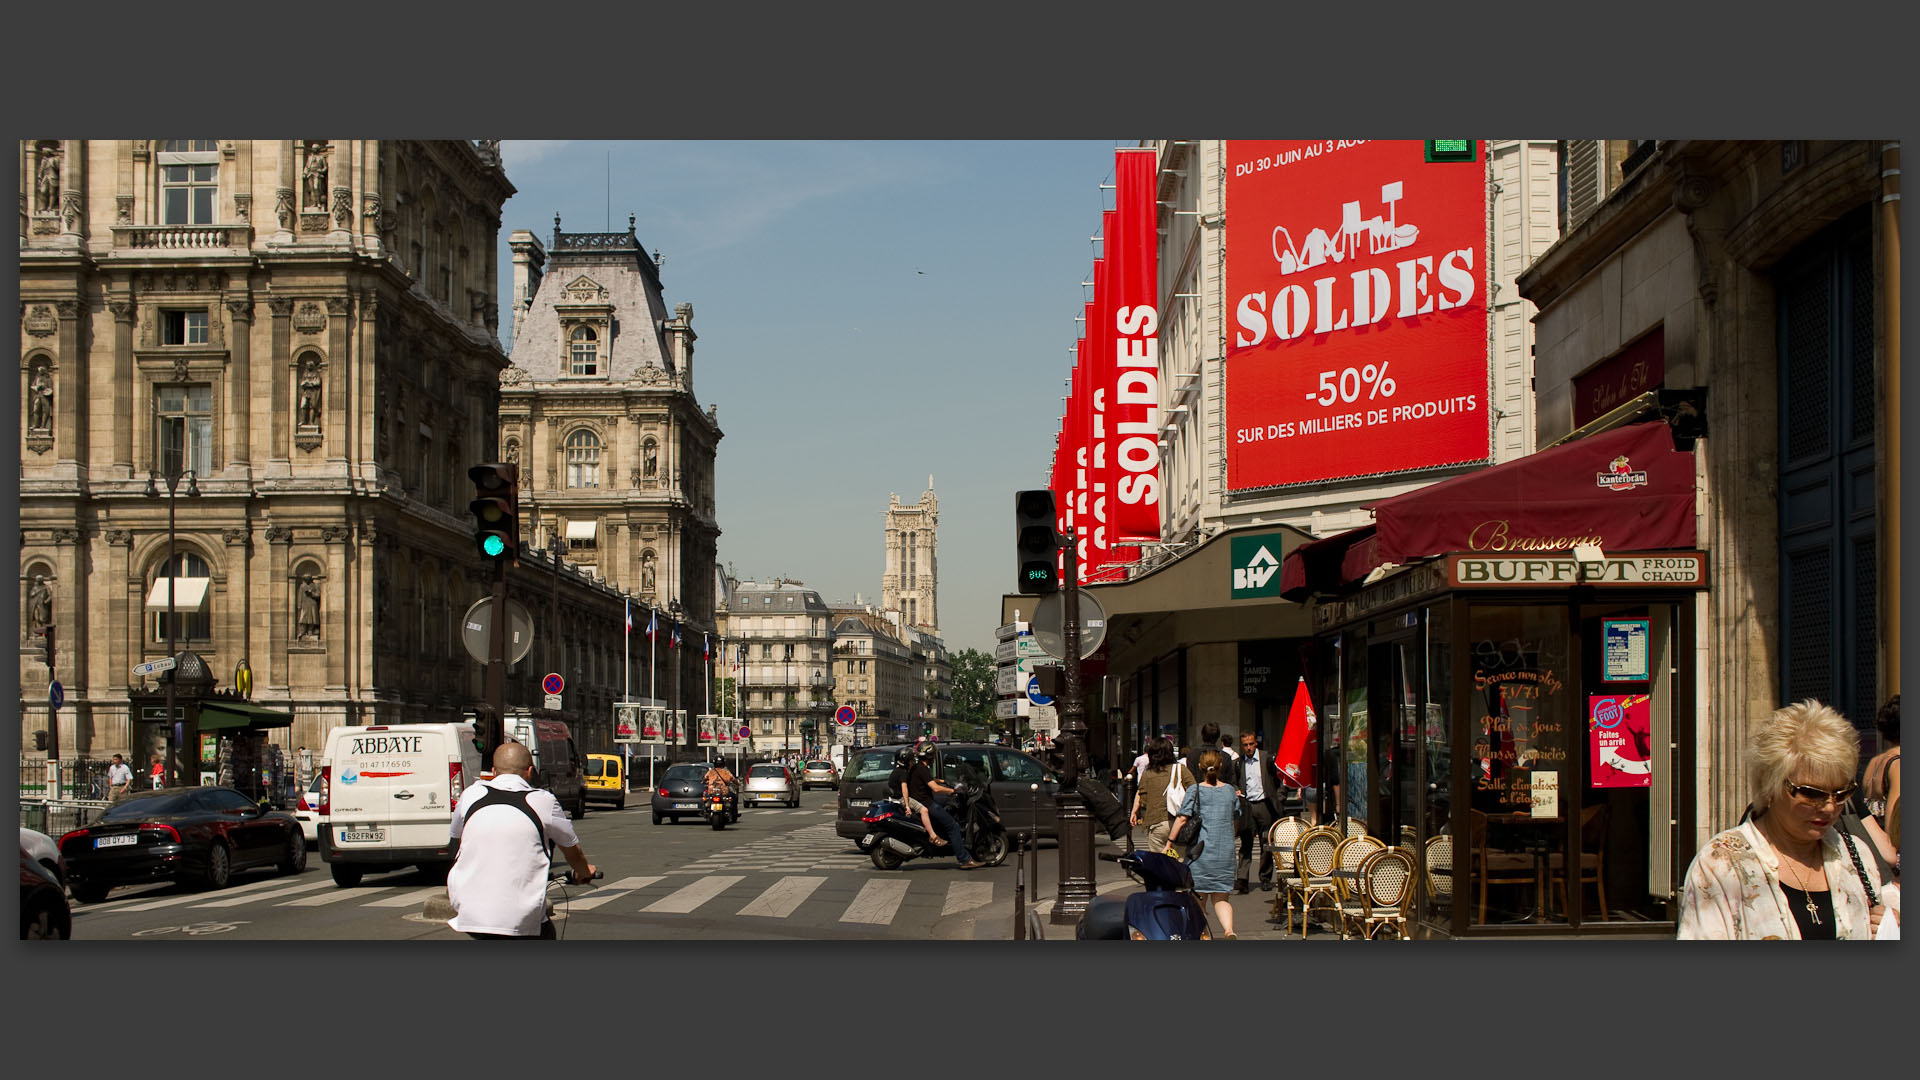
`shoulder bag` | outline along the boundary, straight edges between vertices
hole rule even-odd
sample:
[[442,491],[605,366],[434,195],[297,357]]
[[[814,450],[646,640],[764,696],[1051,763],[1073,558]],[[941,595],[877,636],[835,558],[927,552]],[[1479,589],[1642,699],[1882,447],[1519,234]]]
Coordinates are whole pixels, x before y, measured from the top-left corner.
[[1166,807],[1168,814],[1177,817],[1184,802],[1187,788],[1180,781],[1184,766],[1176,761],[1171,768],[1165,796]]

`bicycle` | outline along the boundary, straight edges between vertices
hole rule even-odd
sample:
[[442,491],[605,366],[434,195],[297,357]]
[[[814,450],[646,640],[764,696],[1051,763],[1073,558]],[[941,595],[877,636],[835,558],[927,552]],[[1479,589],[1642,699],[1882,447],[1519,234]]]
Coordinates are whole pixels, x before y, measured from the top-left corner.
[[[563,924],[565,916],[558,920],[554,918],[556,913],[552,895],[558,890],[563,905],[571,899],[564,889],[568,886],[579,884],[571,868],[562,863],[554,868],[550,868],[546,890],[545,913],[547,921],[554,925],[556,933],[556,940],[564,940]],[[604,872],[596,868],[592,880],[599,880],[605,877]]]

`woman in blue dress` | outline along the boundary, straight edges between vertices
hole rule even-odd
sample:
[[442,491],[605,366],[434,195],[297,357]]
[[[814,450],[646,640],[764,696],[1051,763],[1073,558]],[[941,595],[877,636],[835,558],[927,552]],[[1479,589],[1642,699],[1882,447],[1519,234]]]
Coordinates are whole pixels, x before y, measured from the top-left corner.
[[1225,939],[1235,939],[1231,895],[1235,865],[1236,819],[1241,811],[1239,795],[1232,785],[1220,780],[1225,761],[1219,752],[1210,750],[1200,754],[1195,766],[1201,781],[1188,788],[1179,813],[1172,825],[1170,835],[1178,835],[1188,819],[1197,816],[1200,824],[1200,851],[1189,863],[1194,892],[1203,903],[1211,903]]

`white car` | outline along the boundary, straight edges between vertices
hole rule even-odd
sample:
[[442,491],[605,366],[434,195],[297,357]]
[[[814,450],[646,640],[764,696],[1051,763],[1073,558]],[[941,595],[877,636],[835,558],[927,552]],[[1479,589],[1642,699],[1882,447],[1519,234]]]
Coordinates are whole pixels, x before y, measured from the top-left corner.
[[66,880],[66,866],[56,843],[49,835],[24,827],[20,827],[20,847],[51,874],[55,880],[64,885]]
[[322,821],[317,809],[320,802],[320,792],[323,782],[322,776],[317,770],[306,789],[302,792],[292,813],[299,822],[305,839],[310,848],[317,847]]

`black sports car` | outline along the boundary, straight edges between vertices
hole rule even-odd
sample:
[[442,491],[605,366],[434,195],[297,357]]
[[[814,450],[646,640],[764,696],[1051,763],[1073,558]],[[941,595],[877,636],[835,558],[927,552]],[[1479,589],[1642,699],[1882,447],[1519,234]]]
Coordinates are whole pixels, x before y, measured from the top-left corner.
[[71,916],[64,890],[54,874],[45,867],[22,847],[20,862],[21,898],[21,940],[64,939],[71,937]]
[[190,787],[136,792],[104,812],[93,824],[62,836],[59,843],[73,897],[89,904],[103,900],[113,886],[163,879],[194,881],[214,889],[226,887],[233,872],[261,865],[273,865],[284,873],[297,874],[306,869],[307,849],[299,821],[289,814],[264,810],[241,792],[227,787]]

